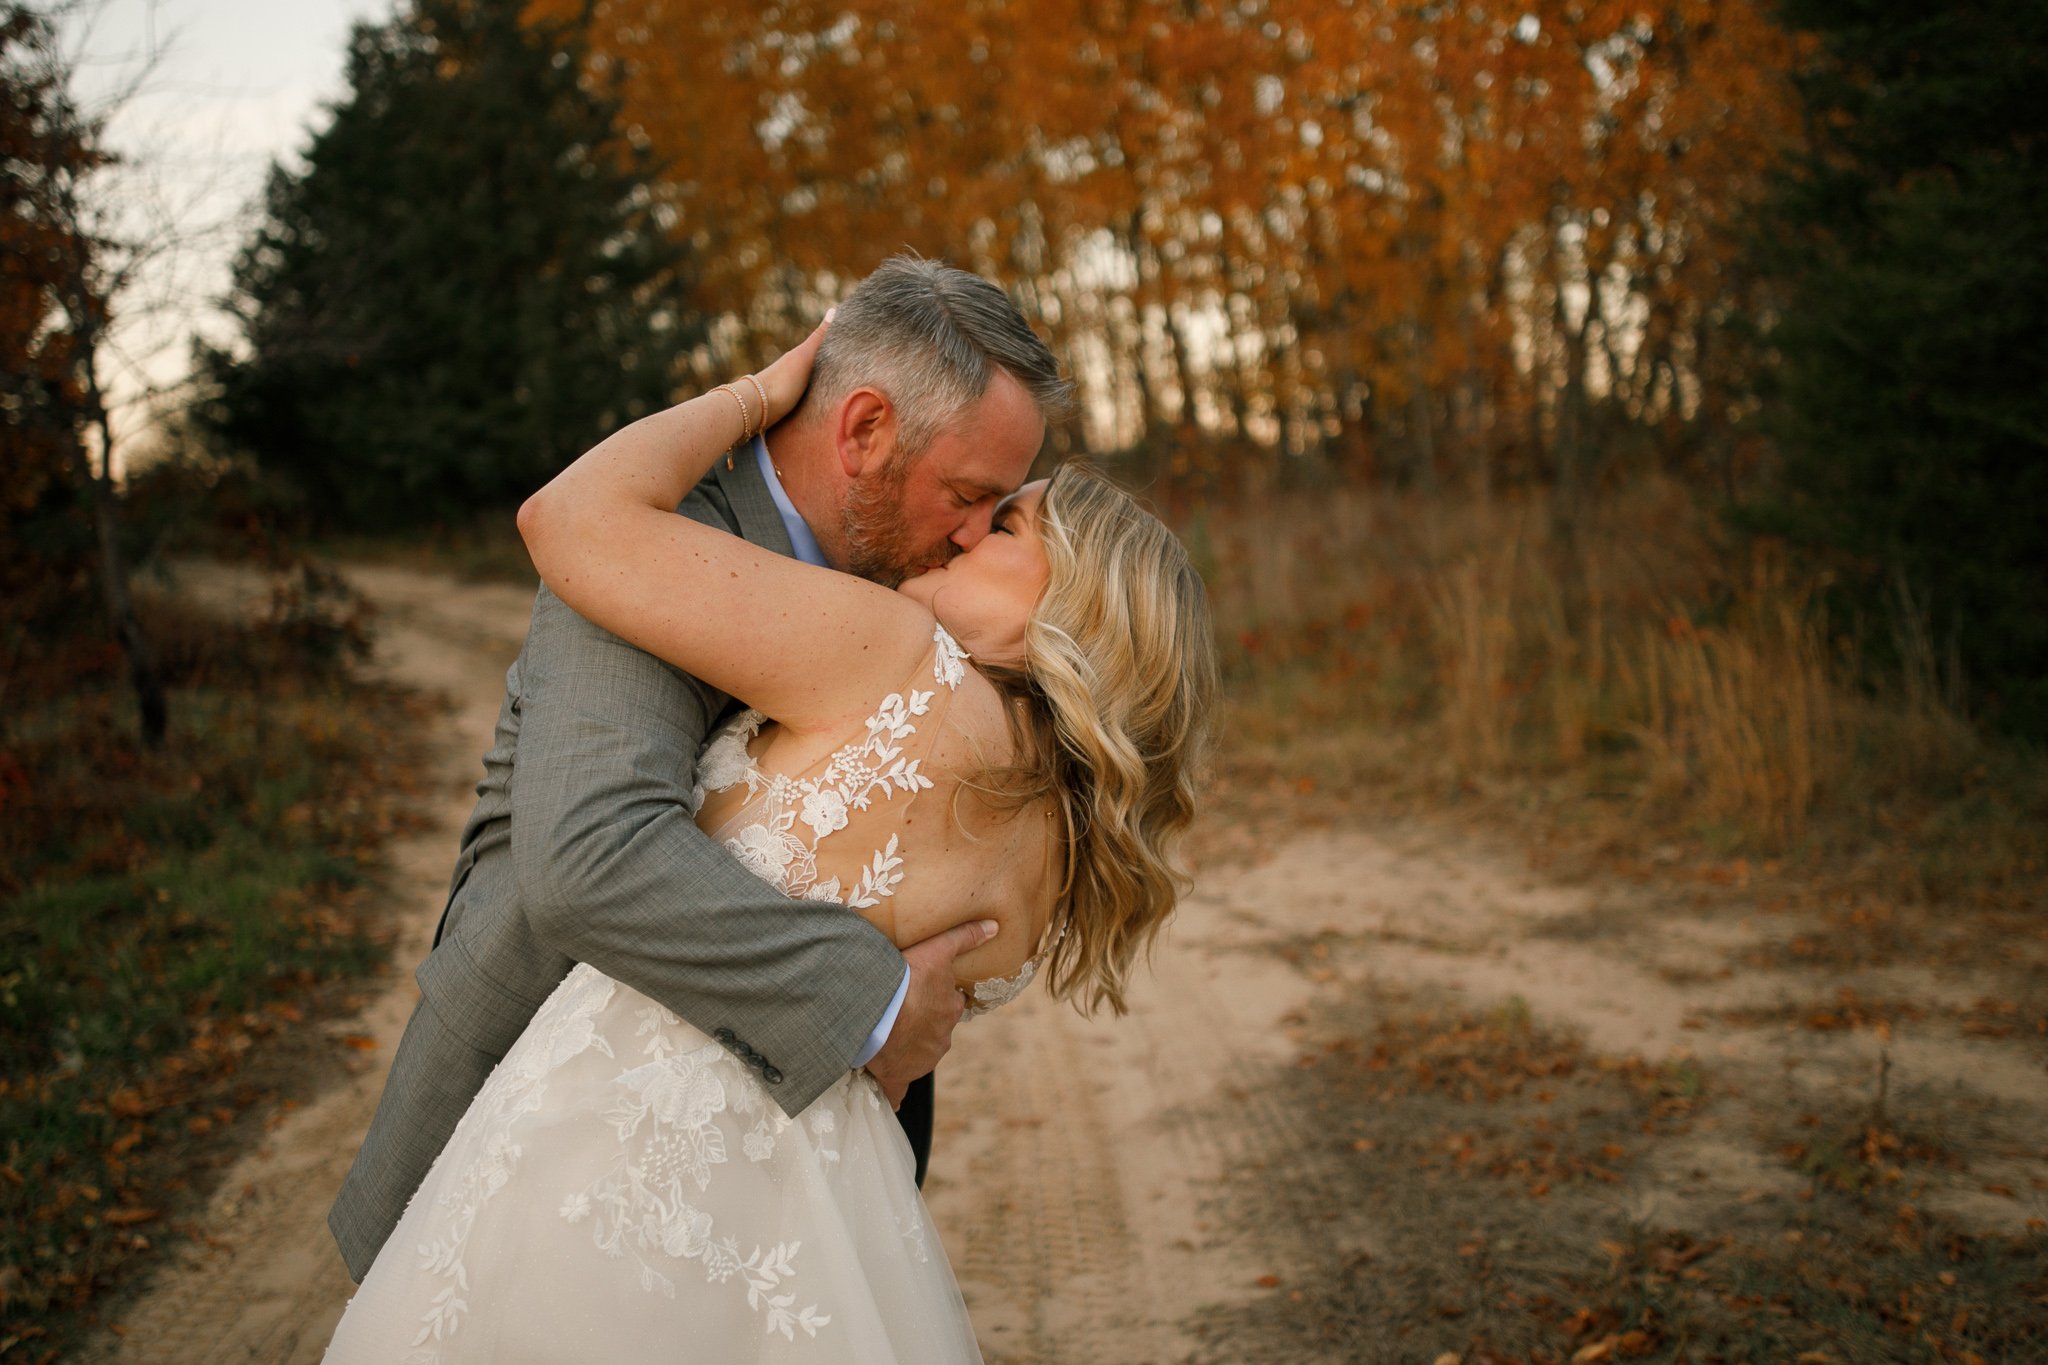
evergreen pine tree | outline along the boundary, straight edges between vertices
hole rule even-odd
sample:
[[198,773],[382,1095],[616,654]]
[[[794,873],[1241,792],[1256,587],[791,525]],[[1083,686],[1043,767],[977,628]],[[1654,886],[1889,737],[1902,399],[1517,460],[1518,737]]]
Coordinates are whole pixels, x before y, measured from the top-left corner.
[[2048,738],[2048,531],[2048,251],[2048,103],[2038,92],[2048,61],[2048,4],[1977,1],[1932,6],[1910,0],[1786,0],[1784,18],[1818,36],[1818,56],[1802,82],[1814,149],[1777,195],[1761,256],[1785,287],[1785,309],[1771,339],[1780,355],[1771,412],[1783,457],[1786,495],[1767,522],[1804,541],[1844,553],[1847,585],[1871,616],[1898,611],[1901,597],[1927,613],[1938,639],[1954,641],[1972,691],[2000,725]]
[[521,0],[415,0],[387,22],[354,29],[347,66],[348,92],[306,152],[304,170],[272,168],[261,227],[237,260],[231,304],[242,325],[243,347],[200,357],[216,386],[206,419],[219,436],[304,490],[314,522],[359,529],[397,527],[513,503],[610,431],[668,401],[676,353],[697,339],[683,308],[682,258],[649,191],[653,167],[614,124],[615,100],[587,85],[579,30],[523,25]]

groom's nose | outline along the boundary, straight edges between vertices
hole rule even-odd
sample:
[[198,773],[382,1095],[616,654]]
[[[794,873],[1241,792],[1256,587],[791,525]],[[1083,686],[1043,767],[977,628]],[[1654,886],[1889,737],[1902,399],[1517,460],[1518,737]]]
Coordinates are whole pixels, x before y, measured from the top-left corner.
[[969,506],[960,525],[948,539],[961,552],[970,550],[990,532],[995,511],[1000,500],[992,494],[983,497]]

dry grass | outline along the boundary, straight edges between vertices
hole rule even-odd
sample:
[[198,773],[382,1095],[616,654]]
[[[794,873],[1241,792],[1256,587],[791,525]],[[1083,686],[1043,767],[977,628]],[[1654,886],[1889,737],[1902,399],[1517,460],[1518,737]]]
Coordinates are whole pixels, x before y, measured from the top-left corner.
[[1394,793],[1500,797],[1523,809],[1542,803],[1565,823],[1595,825],[1606,841],[1695,841],[1717,854],[1774,856],[1883,843],[1908,879],[1955,881],[1959,869],[1941,855],[1962,825],[1979,835],[1965,879],[2036,897],[2045,859],[2038,817],[2048,813],[2048,790],[2024,756],[1988,745],[1954,709],[1955,677],[1907,596],[1890,628],[1902,673],[1873,689],[1821,611],[1819,589],[1770,544],[1738,544],[1682,486],[1654,480],[1608,496],[1565,527],[1546,494],[1431,502],[1358,487],[1217,502],[1186,519],[1186,531],[1211,580],[1232,688],[1229,762],[1278,774]]
[[1667,802],[1691,800],[1705,817],[1752,830],[1777,849],[1803,834],[1818,793],[1842,775],[1847,760],[1843,714],[1848,702],[1832,671],[1824,637],[1797,603],[1775,594],[1760,597],[1755,619],[1734,627],[1702,628],[1674,615],[1663,630],[1641,630],[1634,649],[1617,650],[1613,666],[1630,694],[1628,710],[1641,717],[1634,731],[1659,779],[1670,785],[1661,794]]

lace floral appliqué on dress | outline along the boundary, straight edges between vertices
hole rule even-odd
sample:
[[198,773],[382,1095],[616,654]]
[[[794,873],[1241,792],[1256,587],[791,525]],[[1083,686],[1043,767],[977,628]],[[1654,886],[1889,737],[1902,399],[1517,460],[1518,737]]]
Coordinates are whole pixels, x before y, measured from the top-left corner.
[[[708,744],[700,764],[699,809],[706,795],[746,785],[748,821],[725,839],[725,847],[750,869],[791,896],[836,901],[854,909],[872,908],[893,894],[905,875],[896,834],[874,851],[849,892],[837,877],[818,880],[819,842],[847,826],[850,811],[866,811],[875,800],[927,790],[934,784],[921,770],[921,759],[904,757],[904,746],[917,734],[919,721],[930,713],[935,691],[913,689],[888,695],[866,723],[866,736],[836,752],[817,775],[797,778],[762,771],[749,750],[767,720],[757,709],[741,712]],[[986,1013],[1017,998],[1028,988],[1051,945],[1050,941],[1012,976],[968,983],[967,1019]],[[935,684],[955,691],[965,679],[968,654],[942,627],[935,627],[932,673]]]
[[[918,722],[930,712],[936,691],[913,688],[889,694],[865,723],[865,736],[835,751],[816,774],[798,777],[763,771],[748,749],[766,721],[758,710],[743,711],[707,745],[700,767],[699,807],[705,795],[746,784],[748,820],[725,838],[724,845],[744,866],[792,897],[834,901],[855,909],[871,908],[893,894],[905,875],[894,832],[871,856],[847,888],[837,876],[819,879],[817,854],[820,841],[848,827],[853,814],[901,793],[912,796],[935,785],[921,770],[922,759],[905,755],[905,745],[918,733]],[[935,627],[932,675],[936,683],[953,691],[964,680],[966,654],[943,628]]]

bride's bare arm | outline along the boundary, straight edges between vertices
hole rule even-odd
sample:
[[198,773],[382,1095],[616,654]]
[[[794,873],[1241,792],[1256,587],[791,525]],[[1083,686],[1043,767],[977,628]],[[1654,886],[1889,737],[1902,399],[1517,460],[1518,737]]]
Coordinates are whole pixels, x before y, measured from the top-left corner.
[[[535,566],[546,585],[584,618],[798,730],[834,729],[867,713],[880,687],[890,686],[930,643],[932,622],[926,610],[898,594],[846,574],[809,566],[673,513],[680,500],[744,434],[741,405],[732,392],[713,391],[627,426],[585,454],[521,506],[517,522]],[[800,398],[823,327],[761,374],[765,425],[778,420]]]

